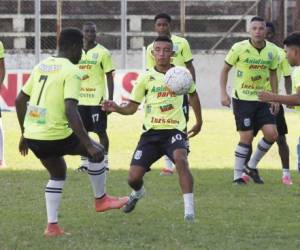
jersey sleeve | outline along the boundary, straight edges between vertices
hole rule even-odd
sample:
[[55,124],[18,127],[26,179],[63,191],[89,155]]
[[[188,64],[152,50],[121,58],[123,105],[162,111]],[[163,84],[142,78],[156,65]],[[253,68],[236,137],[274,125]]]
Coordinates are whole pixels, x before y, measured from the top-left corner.
[[22,92],[29,96],[31,96],[32,91],[34,83],[34,74],[35,71],[34,68],[26,82],[22,88]]
[[194,81],[193,82],[193,83],[190,88],[188,93],[191,94],[195,92],[196,90],[196,85]]
[[151,44],[147,47],[146,54],[146,68],[149,69],[154,67],[155,66],[155,62],[154,58],[152,54],[153,44]]
[[142,74],[137,78],[137,79],[134,87],[131,93],[130,100],[137,103],[141,103],[143,100],[146,94],[146,85],[148,77],[146,75]]
[[239,44],[234,44],[230,50],[229,51],[225,58],[225,62],[230,65],[233,66],[236,64],[239,59]]
[[293,87],[296,89],[300,87],[300,68],[296,68],[294,72],[293,73]]
[[0,59],[3,59],[4,57],[4,47],[2,42],[0,42]]
[[190,46],[187,40],[185,40],[183,44],[182,53],[183,59],[184,57],[184,62],[186,63],[192,60],[193,60],[192,52],[191,51]]
[[107,50],[106,50],[102,58],[102,64],[104,72],[107,73],[114,71],[115,69],[113,64],[111,55],[109,51]]
[[75,69],[70,69],[65,78],[64,87],[64,99],[72,99],[79,100],[80,88],[81,86],[82,74],[79,70]]
[[291,76],[291,72],[292,70],[290,65],[287,59],[285,53],[282,61],[280,65],[282,72],[282,73],[284,77]]
[[279,62],[279,55],[277,49],[275,49],[271,52],[269,52],[273,54],[271,63],[269,69],[272,70],[276,70],[278,68]]

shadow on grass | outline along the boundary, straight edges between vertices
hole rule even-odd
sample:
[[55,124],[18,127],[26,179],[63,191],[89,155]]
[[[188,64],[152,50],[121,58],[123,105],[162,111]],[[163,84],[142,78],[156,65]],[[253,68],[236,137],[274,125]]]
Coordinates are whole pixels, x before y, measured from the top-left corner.
[[[90,249],[264,249],[299,249],[300,243],[298,235],[299,229],[299,195],[298,184],[288,187],[281,185],[281,170],[262,170],[261,174],[266,182],[263,186],[251,183],[246,186],[240,186],[232,185],[232,170],[226,169],[192,170],[195,184],[195,191],[196,223],[191,225],[183,222],[183,205],[182,196],[179,188],[177,174],[173,176],[159,176],[159,170],[152,170],[145,178],[146,195],[138,204],[136,210],[129,214],[125,214],[117,210],[99,214],[94,212],[92,192],[87,174],[83,173],[77,173],[73,170],[68,170],[68,176],[64,189],[59,219],[61,225],[73,235],[56,239],[45,239],[42,235],[46,220],[43,189],[48,179],[47,171],[12,171],[8,169],[0,172],[0,249],[82,249],[86,247]],[[111,170],[108,176],[107,187],[108,193],[114,195],[126,195],[131,192],[126,182],[127,170]],[[295,181],[297,172],[292,172]]]

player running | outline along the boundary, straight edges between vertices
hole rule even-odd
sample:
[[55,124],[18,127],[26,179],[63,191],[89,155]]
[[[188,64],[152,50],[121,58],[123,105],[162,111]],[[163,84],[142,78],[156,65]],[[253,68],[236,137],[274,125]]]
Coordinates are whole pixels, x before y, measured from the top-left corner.
[[[5,167],[6,166],[4,158],[4,136],[1,113],[1,108],[0,110],[0,169]],[[3,83],[5,76],[5,70],[4,53],[4,47],[1,41],[0,42],[0,90]]]
[[[194,211],[193,186],[193,179],[188,164],[186,139],[187,135],[184,131],[187,125],[182,106],[183,100],[183,96],[177,96],[167,91],[164,82],[164,75],[172,66],[170,62],[173,54],[173,47],[172,40],[167,36],[155,38],[153,49],[153,54],[156,63],[155,67],[140,75],[132,91],[129,103],[125,106],[121,106],[112,101],[106,101],[104,104],[104,110],[111,112],[116,112],[125,115],[131,115],[135,113],[141,103],[145,100],[145,107],[144,132],[142,135],[132,158],[131,164],[128,177],[128,183],[133,190],[130,196],[128,204],[124,208],[124,213],[129,213],[134,209],[137,202],[144,194],[143,178],[146,172],[149,171],[152,164],[166,154],[175,164],[179,177],[180,186],[183,193],[184,203],[184,218],[188,221],[193,221],[195,216]],[[190,103],[193,108],[196,120],[196,123],[188,133],[190,138],[196,135],[201,131],[202,122],[201,107],[194,83],[189,90]]]
[[[250,39],[235,43],[225,58],[225,63],[221,73],[220,81],[221,93],[221,102],[223,106],[231,107],[231,99],[227,92],[226,87],[228,79],[228,74],[232,67],[236,67],[236,72],[232,95],[233,110],[236,122],[236,126],[240,136],[240,140],[235,151],[234,178],[233,182],[237,184],[247,184],[243,177],[243,172],[250,176],[256,184],[263,184],[263,181],[259,175],[257,168],[257,164],[268,151],[276,140],[278,135],[276,125],[275,115],[278,111],[279,105],[274,103],[270,104],[258,102],[258,92],[264,89],[267,82],[270,82],[271,88],[274,93],[277,93],[277,75],[276,70],[278,66],[278,50],[275,45],[265,40],[266,28],[266,22],[260,17],[255,17],[251,19],[250,28]],[[256,150],[245,167],[246,159],[248,155],[253,141],[254,133],[257,130],[263,130],[263,137],[259,142]]]
[[[89,132],[95,132],[99,138],[100,143],[104,146],[105,152],[105,160],[107,171],[108,169],[108,161],[109,139],[107,133],[107,113],[103,111],[100,106],[106,95],[106,85],[108,88],[108,99],[113,100],[114,86],[113,73],[115,69],[114,68],[110,52],[103,46],[96,42],[96,25],[92,22],[88,22],[83,25],[84,45],[84,49],[82,53],[81,59],[79,62],[79,69],[85,73],[85,76],[82,82],[78,109],[82,119],[85,129]],[[88,160],[86,157],[82,156],[79,171],[87,171]]]
[[77,107],[79,96],[82,74],[74,64],[78,63],[81,57],[83,42],[83,36],[80,30],[69,28],[62,31],[59,38],[59,51],[57,57],[50,57],[35,66],[28,80],[16,100],[16,110],[22,134],[20,141],[19,148],[20,153],[25,156],[30,148],[50,174],[50,179],[47,184],[45,190],[45,194],[48,224],[44,233],[47,236],[56,236],[63,235],[64,231],[58,226],[58,211],[61,200],[62,192],[66,177],[66,164],[63,156],[67,154],[72,155],[83,155],[89,158],[88,172],[93,189],[95,198],[95,208],[97,212],[102,212],[116,208],[120,208],[127,203],[128,197],[121,198],[111,197],[106,194],[105,185],[106,179],[103,146],[93,141],[89,136],[82,123]]
[[[176,66],[180,66],[187,67],[192,75],[195,82],[195,70],[193,64],[193,58],[190,47],[188,41],[184,38],[171,34],[171,18],[168,14],[164,13],[159,13],[161,14],[156,15],[154,19],[154,28],[158,35],[159,36],[168,36],[172,40],[173,44],[173,49],[174,53],[171,59],[171,63]],[[146,61],[147,69],[153,68],[155,65],[155,61],[154,57],[152,53],[153,47],[153,42],[147,48],[147,54]],[[161,175],[172,175],[174,171],[174,167],[172,161],[166,156],[164,156],[166,166],[161,170]],[[188,123],[189,117],[189,110],[188,95],[184,95],[183,110]]]

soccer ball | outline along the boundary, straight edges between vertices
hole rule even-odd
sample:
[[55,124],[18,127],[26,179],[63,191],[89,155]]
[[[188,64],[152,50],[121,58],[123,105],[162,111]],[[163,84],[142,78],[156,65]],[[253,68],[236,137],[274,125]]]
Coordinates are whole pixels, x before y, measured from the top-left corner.
[[164,79],[166,86],[169,91],[174,93],[177,95],[183,95],[188,93],[190,88],[193,83],[193,79],[191,74],[188,69],[184,67],[177,66],[169,69],[166,73],[164,77]]

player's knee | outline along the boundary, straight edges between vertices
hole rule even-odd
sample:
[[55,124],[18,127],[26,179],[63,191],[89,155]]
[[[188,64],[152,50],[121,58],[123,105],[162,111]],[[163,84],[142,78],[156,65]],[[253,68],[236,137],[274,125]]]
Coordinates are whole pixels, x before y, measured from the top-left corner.
[[175,154],[174,157],[174,162],[176,166],[176,167],[185,168],[188,166],[188,163],[186,154]]
[[140,176],[133,172],[129,172],[128,179],[128,185],[132,187],[134,187],[138,185],[139,185],[142,180],[142,178]]
[[264,136],[266,140],[270,142],[274,142],[276,141],[278,137],[278,133],[277,130],[273,130],[271,131]]

